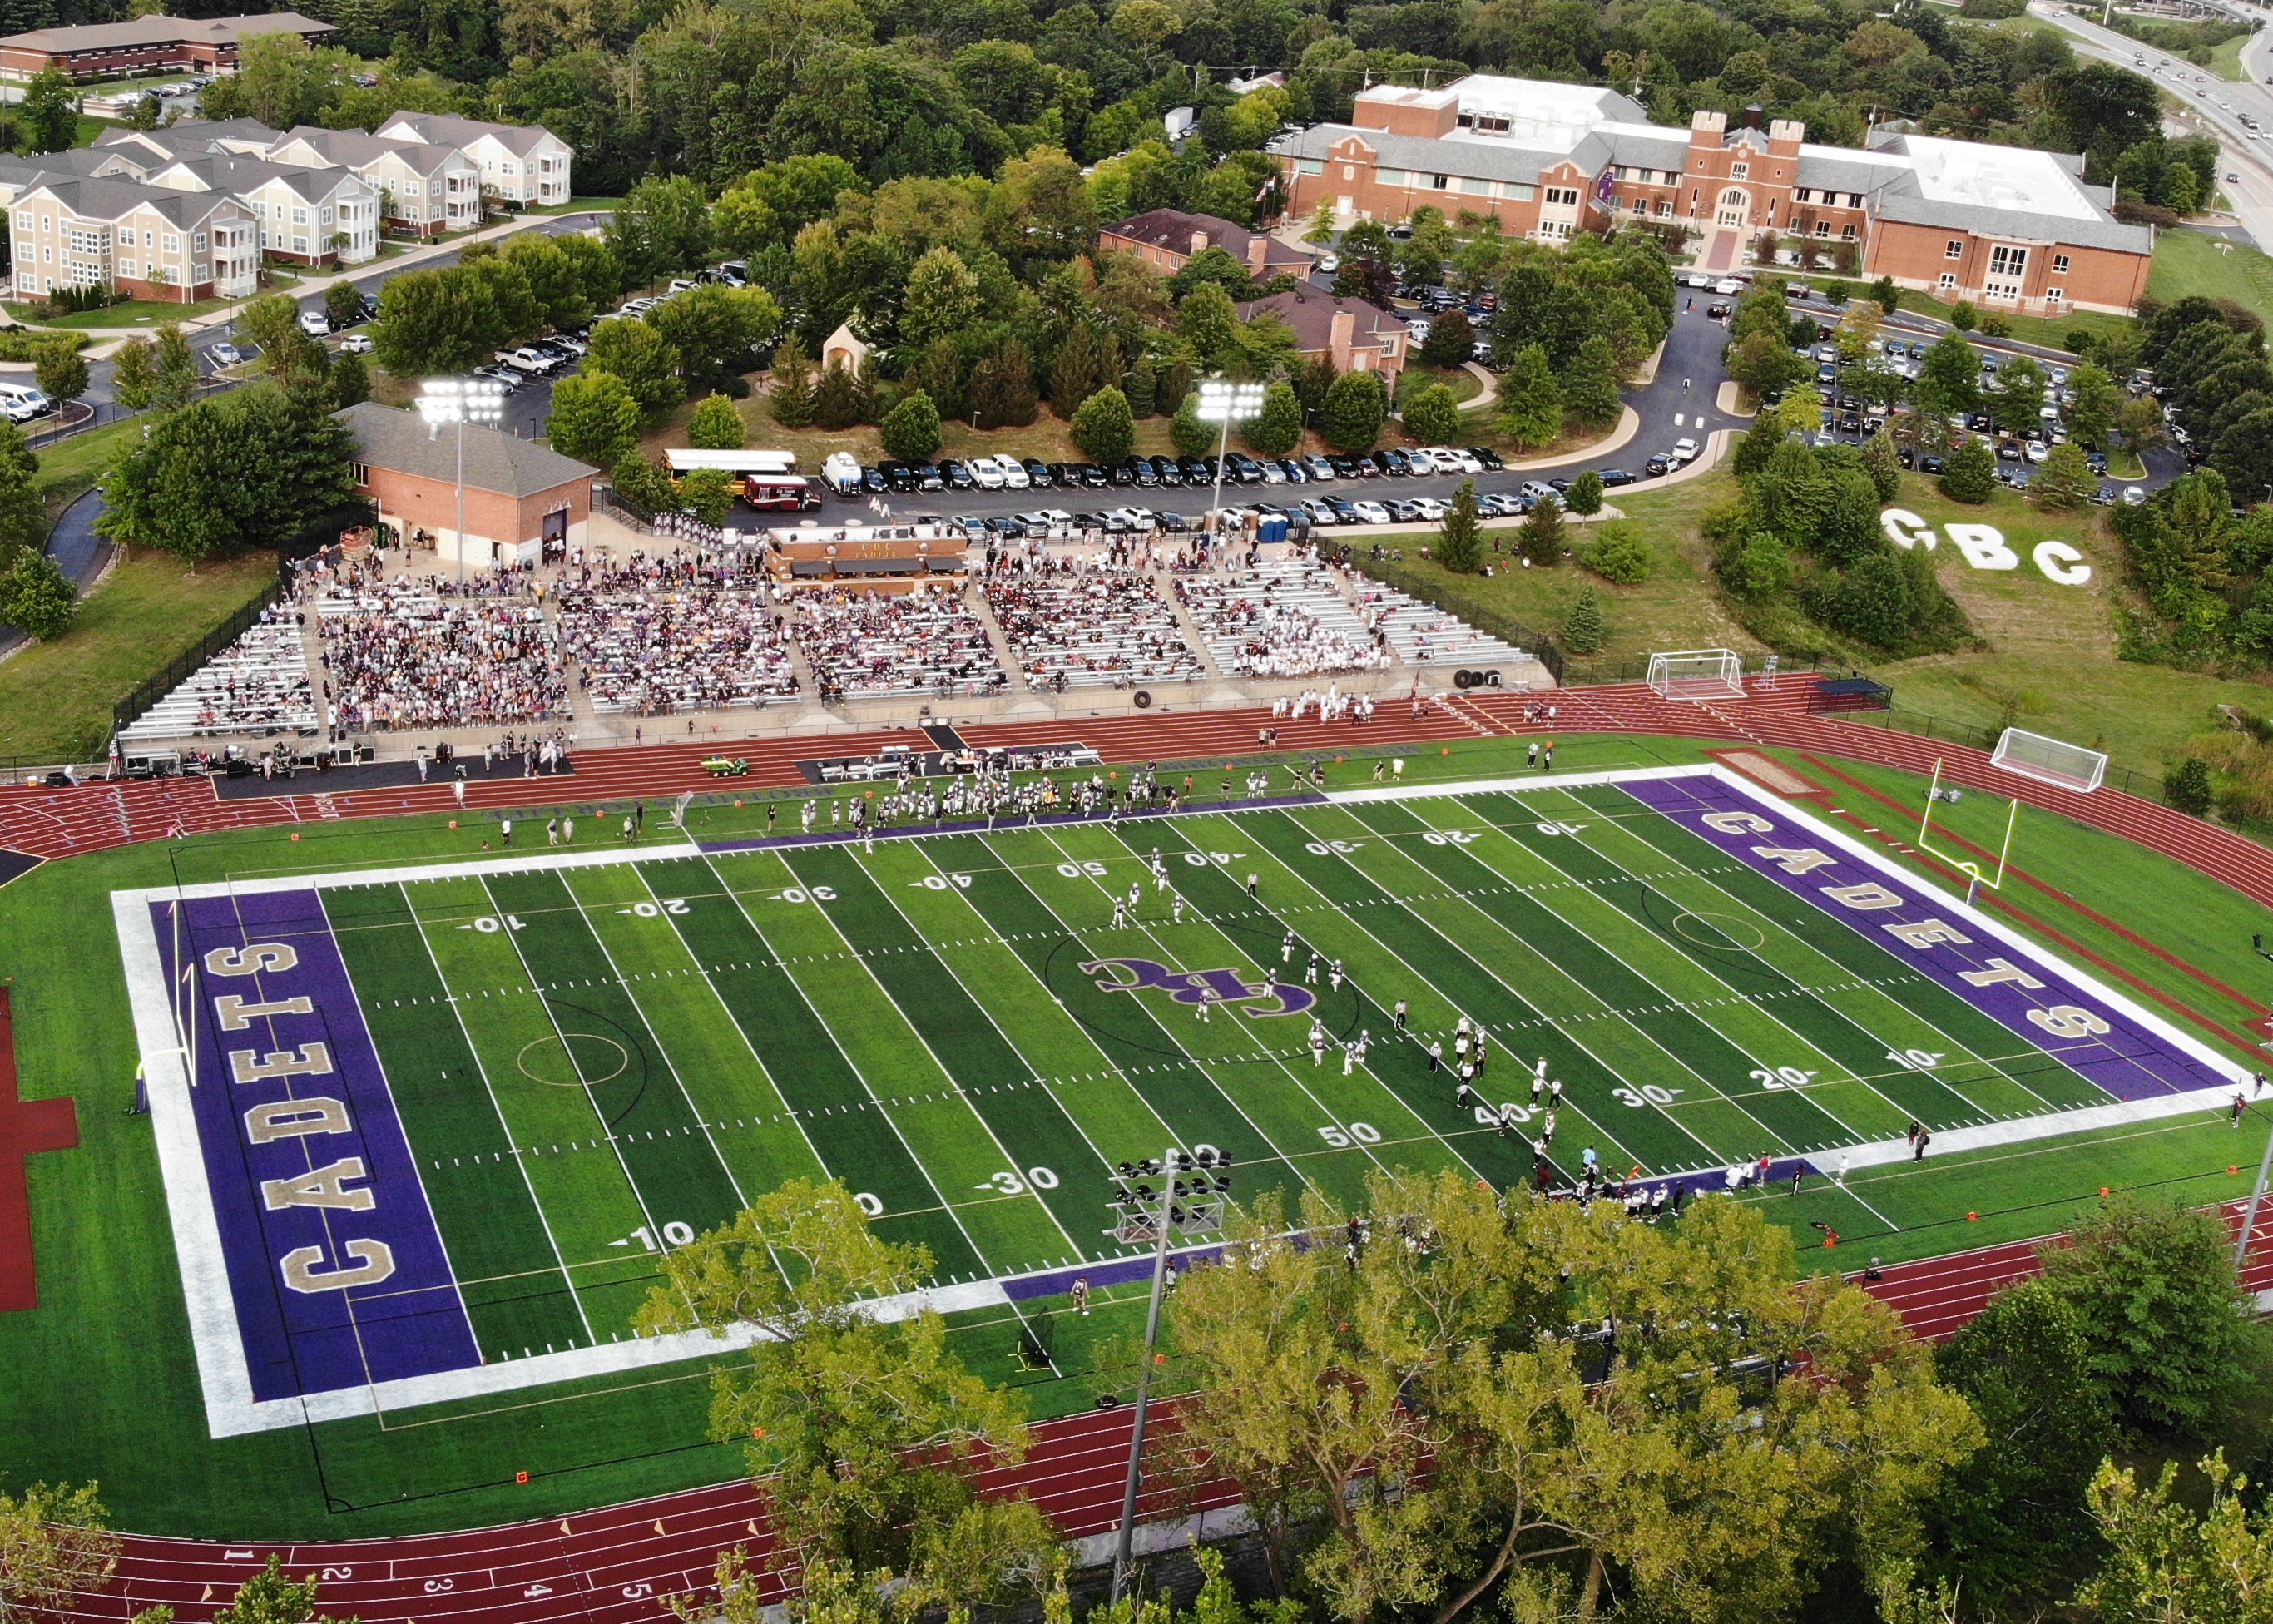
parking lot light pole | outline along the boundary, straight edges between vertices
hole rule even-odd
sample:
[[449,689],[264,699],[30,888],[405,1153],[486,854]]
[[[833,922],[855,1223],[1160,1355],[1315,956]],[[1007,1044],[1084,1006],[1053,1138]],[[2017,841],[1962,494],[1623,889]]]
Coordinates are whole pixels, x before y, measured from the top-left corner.
[[430,428],[430,440],[437,437],[441,425],[456,425],[456,483],[458,580],[461,584],[465,575],[466,536],[465,533],[464,428],[468,421],[491,425],[501,420],[505,390],[502,384],[487,378],[436,378],[424,381],[416,402],[420,414]]
[[1221,423],[1221,433],[1210,518],[1220,528],[1221,490],[1229,429],[1234,421],[1249,421],[1260,414],[1265,393],[1262,384],[1235,384],[1223,380],[1208,380],[1199,385],[1199,401],[1197,415],[1201,421]]

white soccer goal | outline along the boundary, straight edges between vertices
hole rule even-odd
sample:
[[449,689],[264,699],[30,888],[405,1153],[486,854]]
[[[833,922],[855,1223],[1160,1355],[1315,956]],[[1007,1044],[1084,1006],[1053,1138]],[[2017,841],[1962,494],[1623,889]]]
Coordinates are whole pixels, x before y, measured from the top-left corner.
[[1647,679],[1650,686],[1667,700],[1699,701],[1744,698],[1742,656],[1734,651],[1722,648],[1652,654]]
[[677,798],[674,804],[671,820],[672,826],[683,831],[686,827],[685,818],[694,798],[694,791],[684,791]]
[[2007,727],[2000,737],[1992,757],[1993,766],[2058,787],[2087,793],[2097,789],[2103,782],[2108,759],[2104,753],[2076,746],[2052,737]]

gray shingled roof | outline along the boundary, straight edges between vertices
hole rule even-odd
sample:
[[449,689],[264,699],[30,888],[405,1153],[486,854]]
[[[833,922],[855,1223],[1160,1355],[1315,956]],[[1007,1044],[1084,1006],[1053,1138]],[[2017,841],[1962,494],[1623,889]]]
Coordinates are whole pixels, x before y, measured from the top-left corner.
[[409,129],[422,141],[440,146],[464,146],[485,136],[494,137],[510,151],[521,155],[529,154],[550,133],[541,126],[515,126],[442,115],[399,112],[382,123],[382,128]]
[[1889,190],[1879,201],[1877,212],[1881,220],[1964,229],[1987,236],[2033,238],[2074,245],[2142,254],[2152,252],[2153,233],[2150,227],[2127,225],[2112,219],[2084,221],[2032,214],[1985,206],[1932,200]]
[[59,206],[85,218],[116,220],[145,205],[184,228],[190,228],[235,200],[222,193],[185,191],[148,185],[124,178],[66,178],[51,176],[26,190],[44,190],[55,197]]
[[[454,485],[457,475],[457,430],[433,436],[418,413],[366,401],[335,414],[356,439],[358,462]],[[496,429],[469,426],[464,432],[464,478],[469,488],[521,498],[541,494],[577,480],[595,477],[599,470]]]
[[336,194],[344,186],[363,184],[343,168],[326,168],[282,164],[230,153],[214,153],[180,160],[160,169],[163,173],[185,173],[202,182],[207,191],[243,193],[279,180],[295,193],[311,202],[320,202]]
[[282,134],[274,145],[275,148],[301,141],[340,166],[362,168],[388,155],[401,160],[414,172],[424,176],[442,168],[459,153],[455,147],[431,143],[383,140],[362,130],[333,130],[302,124]]

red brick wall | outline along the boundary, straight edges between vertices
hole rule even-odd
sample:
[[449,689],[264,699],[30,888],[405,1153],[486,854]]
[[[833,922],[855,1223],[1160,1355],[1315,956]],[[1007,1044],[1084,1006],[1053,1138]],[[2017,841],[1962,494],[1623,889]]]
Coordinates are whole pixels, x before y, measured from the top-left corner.
[[[468,487],[465,493],[465,533],[512,544],[540,539],[545,513],[566,505],[570,526],[580,526],[589,517],[590,480],[579,479],[540,494],[521,498]],[[371,468],[369,483],[357,489],[377,500],[385,517],[434,534],[458,529],[457,488],[450,480],[433,480],[380,468]]]
[[[2045,313],[2067,307],[2129,312],[2144,292],[2151,256],[2058,243],[2023,242],[2029,253],[2022,282],[2021,309],[2030,313]],[[1881,221],[1877,225],[1864,274],[1888,274],[1903,285],[1937,289],[1943,273],[1956,274],[1955,292],[1965,297],[1979,299],[1988,277],[1992,241],[1968,232],[1906,222]],[[2053,269],[2055,256],[2067,255],[2070,267],[2064,273]],[[1961,258],[1948,258],[1947,244],[1954,241],[1963,244]],[[2062,290],[2063,298],[2056,306],[2047,300],[2048,290],[2056,287]],[[2014,308],[1999,301],[1989,308]]]

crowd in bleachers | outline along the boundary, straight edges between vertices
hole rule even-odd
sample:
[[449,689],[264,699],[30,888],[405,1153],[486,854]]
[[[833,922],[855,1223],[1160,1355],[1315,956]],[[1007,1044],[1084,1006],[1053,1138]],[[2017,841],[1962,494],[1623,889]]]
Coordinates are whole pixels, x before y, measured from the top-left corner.
[[787,629],[805,653],[823,700],[919,693],[985,694],[999,691],[1007,681],[983,622],[959,587],[944,587],[895,593],[832,588],[796,592]]
[[1394,589],[1367,582],[1361,590],[1361,606],[1366,620],[1407,665],[1481,665],[1532,660],[1534,656],[1451,615]]
[[1177,578],[1173,587],[1195,617],[1219,667],[1228,675],[1261,677],[1293,677],[1387,669],[1392,662],[1385,638],[1364,624],[1330,576],[1322,569],[1294,564],[1240,574]]
[[1067,559],[1055,566],[993,577],[986,582],[986,596],[1027,683],[1037,690],[1089,685],[1128,686],[1199,677],[1204,668],[1184,638],[1174,610],[1160,594],[1150,572]]
[[706,707],[760,705],[796,695],[799,685],[765,594],[707,590],[594,594],[569,588],[555,599],[564,650],[580,667],[579,681],[597,713],[654,716]]
[[334,727],[350,731],[457,727],[563,720],[570,715],[564,669],[551,628],[534,599],[457,599],[397,590],[385,582],[375,595],[362,596],[324,616],[326,684]]
[[299,730],[316,727],[319,718],[297,610],[289,602],[267,608],[257,621],[123,732],[124,741]]

